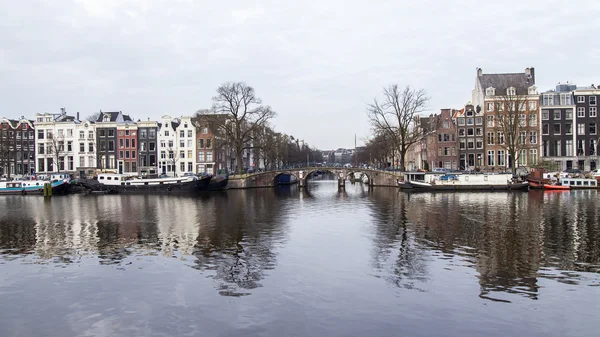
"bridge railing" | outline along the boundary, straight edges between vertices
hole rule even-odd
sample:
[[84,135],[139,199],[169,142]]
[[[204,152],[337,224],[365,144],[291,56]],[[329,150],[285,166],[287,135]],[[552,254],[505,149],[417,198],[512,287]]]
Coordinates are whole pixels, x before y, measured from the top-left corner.
[[321,166],[307,166],[303,167],[289,167],[276,169],[255,171],[250,173],[236,174],[232,174],[228,177],[235,179],[244,179],[256,175],[274,172],[299,171],[332,170],[354,170],[358,172],[362,170],[367,171],[376,171],[389,173],[393,173],[396,171],[392,171],[378,168],[351,167]]

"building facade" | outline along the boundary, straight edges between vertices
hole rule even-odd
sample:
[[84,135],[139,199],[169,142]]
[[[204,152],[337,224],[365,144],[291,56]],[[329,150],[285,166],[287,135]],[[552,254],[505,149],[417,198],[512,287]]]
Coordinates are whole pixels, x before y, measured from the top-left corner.
[[79,153],[79,149],[76,143],[77,139],[76,132],[80,123],[77,116],[68,116],[65,109],[61,108],[61,113],[57,114],[48,113],[36,114],[36,118],[35,122],[36,128],[37,162],[36,169],[38,174],[42,174],[54,172],[62,172],[75,173],[78,163]]
[[541,127],[540,131],[541,143],[541,155],[544,159],[552,163],[551,168],[552,171],[559,171],[574,168],[577,162],[577,158],[575,149],[576,137],[576,133],[573,126],[577,124],[573,96],[573,92],[577,87],[572,84],[558,84],[556,89],[542,93],[540,101],[541,109]]
[[[536,89],[534,68],[526,68],[524,73],[485,74],[478,68],[475,88],[473,92],[473,99],[477,104],[475,109],[483,111],[483,118],[476,116],[474,128],[476,149],[484,148],[482,142],[485,136],[485,151],[483,160],[476,157],[476,166],[484,166],[487,170],[496,171],[503,171],[514,166],[524,168],[538,164],[539,158],[539,132],[540,128],[539,115],[539,95]],[[516,150],[516,161],[512,159],[509,152],[510,144],[519,144],[511,146]],[[485,121],[485,128],[482,126],[484,117]],[[471,132],[467,126],[467,133]]]
[[77,137],[75,147],[75,157],[76,169],[82,177],[93,175],[97,167],[96,144],[96,137],[95,126],[92,121],[84,120],[77,124],[76,123],[75,133]]
[[0,177],[17,177],[31,175],[35,173],[35,160],[36,156],[35,149],[35,128],[33,122],[22,117],[18,120],[14,120],[6,118],[0,119]]
[[463,109],[455,113],[458,147],[458,170],[480,170],[484,168],[485,164],[485,158],[484,137],[485,133],[484,114],[480,107],[476,107],[472,104],[467,103]]
[[138,133],[138,157],[139,161],[138,165],[140,176],[145,177],[149,176],[152,177],[158,175],[158,162],[157,160],[158,156],[157,147],[158,122],[154,121],[137,121]]
[[196,139],[196,128],[192,122],[192,117],[188,116],[181,116],[179,124],[176,129],[177,145],[177,151],[176,156],[178,156],[177,164],[175,168],[176,174],[180,176],[187,172],[198,173],[198,165],[196,165],[196,154],[197,150]]
[[176,175],[176,166],[179,159],[176,155],[178,153],[177,144],[177,136],[176,132],[180,122],[178,118],[173,118],[168,115],[163,115],[158,130],[159,156],[158,163],[159,169],[159,173],[174,176]]
[[598,115],[598,103],[600,96],[600,90],[592,86],[588,88],[577,88],[573,93],[575,104],[576,121],[574,125],[575,131],[575,148],[577,159],[577,168],[581,170],[595,170],[598,166],[598,144],[600,140],[598,129],[598,125],[600,122]]
[[437,168],[444,168],[450,170],[457,170],[459,163],[458,144],[457,129],[454,123],[453,116],[459,111],[454,109],[442,109],[439,115],[430,116],[429,120],[431,132],[427,135],[428,141],[428,152],[427,156],[430,169]]
[[138,174],[138,129],[137,124],[131,122],[117,123],[117,143],[118,159],[117,165],[119,173]]

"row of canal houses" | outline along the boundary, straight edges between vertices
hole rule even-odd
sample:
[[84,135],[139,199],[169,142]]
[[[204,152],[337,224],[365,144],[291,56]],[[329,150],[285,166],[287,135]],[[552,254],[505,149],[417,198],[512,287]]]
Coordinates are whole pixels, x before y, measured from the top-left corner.
[[[437,168],[460,170],[507,171],[513,164],[526,170],[545,161],[551,165],[552,170],[578,169],[587,171],[597,169],[600,159],[598,149],[600,117],[597,112],[600,90],[593,85],[583,87],[568,83],[556,85],[554,89],[545,91],[540,94],[535,84],[535,72],[533,66],[519,73],[486,74],[478,67],[471,99],[462,109],[442,109],[439,114],[421,117],[418,126],[424,135],[420,141],[412,145],[407,154],[407,170],[430,170]],[[518,97],[520,103],[518,128],[519,153],[516,164],[511,159],[507,149],[505,136],[497,120],[501,114],[507,95]]]
[[60,113],[38,113],[33,121],[22,117],[17,120],[5,118],[0,119],[0,177],[16,177],[55,172],[68,172],[78,176],[92,174],[99,171],[121,173],[129,173],[147,176],[165,173],[170,176],[181,175],[187,172],[216,174],[222,170],[232,168],[232,158],[225,147],[216,147],[218,140],[210,129],[208,121],[188,116],[176,118],[166,115],[159,121],[135,121],[129,116],[120,111],[100,112],[94,120],[80,120],[79,112],[74,116],[69,116],[63,107]]

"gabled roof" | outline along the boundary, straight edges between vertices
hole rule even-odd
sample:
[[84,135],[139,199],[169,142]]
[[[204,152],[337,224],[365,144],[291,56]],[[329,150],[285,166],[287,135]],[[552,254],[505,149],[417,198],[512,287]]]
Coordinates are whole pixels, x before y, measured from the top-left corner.
[[108,115],[110,118],[110,122],[117,122],[117,120],[122,113],[120,111],[112,112],[105,112],[101,111],[96,120],[96,122],[102,122],[104,121],[104,117]]

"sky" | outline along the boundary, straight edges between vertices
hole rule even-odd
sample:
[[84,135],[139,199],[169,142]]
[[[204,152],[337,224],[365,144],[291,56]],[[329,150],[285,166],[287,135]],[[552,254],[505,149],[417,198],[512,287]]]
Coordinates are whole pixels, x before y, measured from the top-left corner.
[[600,84],[600,46],[598,42],[600,1],[510,0],[491,2],[478,0],[360,1],[289,1],[113,0],[91,1],[80,0],[42,1],[0,1],[0,116],[15,118],[22,116],[33,119],[37,112],[59,112],[62,106],[70,113],[80,112],[83,117],[98,111],[122,111],[136,119],[157,119],[166,114],[173,116],[191,115],[199,109],[210,107],[217,88],[227,81],[242,81],[254,88],[258,97],[278,113],[272,124],[276,130],[295,136],[322,150],[354,146],[355,134],[359,145],[372,134],[366,113],[366,105],[381,94],[382,88],[394,84],[426,90],[431,98],[427,110],[433,114],[443,108],[460,108],[470,100],[478,66],[486,73],[522,72],[526,67],[535,67],[537,91],[552,89],[557,83],[569,81],[581,85]]

